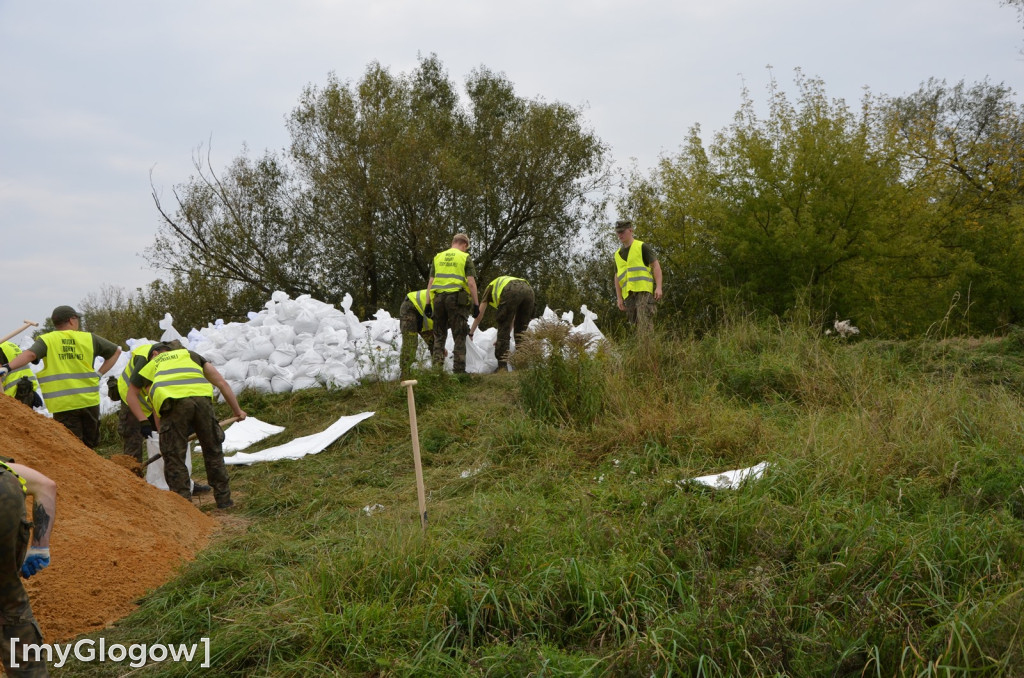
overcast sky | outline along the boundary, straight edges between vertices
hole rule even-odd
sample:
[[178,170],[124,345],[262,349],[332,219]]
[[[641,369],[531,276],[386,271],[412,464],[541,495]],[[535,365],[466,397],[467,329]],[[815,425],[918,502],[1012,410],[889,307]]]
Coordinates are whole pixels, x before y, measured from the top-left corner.
[[704,138],[731,123],[745,83],[758,105],[765,101],[769,64],[782,86],[791,92],[794,67],[824,80],[828,94],[856,106],[866,86],[875,94],[908,95],[929,77],[973,83],[984,79],[1024,89],[1024,31],[1013,10],[994,0],[864,0],[842,3],[825,0],[521,0],[517,3],[480,0],[422,2],[299,0],[180,0],[172,3],[96,0],[0,1],[0,227],[5,295],[0,313],[0,337],[27,320],[42,322],[56,304],[76,304],[106,284],[133,290],[159,277],[140,254],[152,243],[159,221],[150,194],[150,178],[169,202],[172,187],[189,179],[195,149],[210,146],[215,169],[221,169],[247,145],[253,155],[287,146],[285,120],[306,84],[322,85],[332,70],[342,81],[357,81],[373,60],[399,74],[416,68],[418,55],[436,53],[456,83],[480,64],[506,75],[521,96],[583,106],[590,125],[610,147],[617,167],[650,170],[660,155],[677,151],[691,126],[701,124]]

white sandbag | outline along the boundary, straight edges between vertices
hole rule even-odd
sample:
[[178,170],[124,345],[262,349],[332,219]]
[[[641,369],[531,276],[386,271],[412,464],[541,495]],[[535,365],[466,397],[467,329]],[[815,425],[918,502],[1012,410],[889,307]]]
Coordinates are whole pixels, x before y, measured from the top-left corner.
[[295,347],[289,344],[279,346],[273,351],[268,358],[268,362],[272,365],[282,367],[292,364],[296,357],[296,351]]
[[572,334],[589,335],[595,343],[605,339],[604,335],[598,328],[596,324],[597,314],[589,310],[585,304],[581,308],[581,313],[584,318],[583,322],[571,330]]
[[309,388],[320,387],[321,385],[316,376],[300,375],[295,375],[292,379],[292,390],[294,391],[303,390]]
[[254,390],[261,393],[269,393],[272,391],[270,378],[260,375],[250,376],[245,379],[245,388]]
[[248,348],[240,357],[244,361],[266,360],[274,352],[275,348],[274,344],[266,337],[258,336],[250,341]]
[[160,328],[164,330],[162,335],[160,341],[164,342],[171,341],[181,341],[184,339],[180,333],[173,327],[173,319],[170,313],[166,313],[163,319],[158,324]]
[[225,379],[231,382],[243,382],[248,374],[248,364],[239,359],[235,358],[227,361],[217,368]]
[[301,308],[291,324],[296,333],[299,334],[306,332],[313,334],[317,332],[320,324],[319,320],[309,309]]
[[466,370],[468,373],[487,374],[494,372],[497,368],[498,359],[494,356],[493,343],[491,343],[489,352],[473,340],[467,337],[466,346]]
[[293,391],[293,382],[289,377],[282,375],[276,375],[270,379],[271,392],[275,393],[285,393]]
[[[164,475],[164,461],[162,457],[145,467],[146,473],[146,481],[150,484],[160,489],[169,490]],[[159,442],[159,432],[154,432],[149,438],[145,439],[145,443],[146,457],[147,461],[160,453]],[[192,473],[191,444],[189,444],[186,454],[185,462],[190,478]]]
[[295,343],[296,335],[294,328],[289,325],[279,325],[271,328],[270,327],[269,338],[275,347],[279,349],[286,345],[291,346]]

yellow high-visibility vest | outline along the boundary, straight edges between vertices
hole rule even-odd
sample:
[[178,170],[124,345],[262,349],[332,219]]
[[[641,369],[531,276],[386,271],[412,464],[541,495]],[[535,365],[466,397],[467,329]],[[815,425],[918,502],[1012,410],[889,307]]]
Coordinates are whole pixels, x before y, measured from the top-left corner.
[[205,377],[202,368],[191,358],[188,349],[180,349],[161,353],[153,358],[139,370],[139,374],[152,382],[150,397],[155,411],[160,412],[163,403],[168,399],[176,399],[194,396],[213,397],[213,386]]
[[434,259],[434,274],[433,283],[430,289],[431,299],[438,294],[454,292],[461,290],[469,292],[466,270],[466,264],[469,254],[453,247],[437,254]]
[[[16,370],[11,371],[0,380],[0,389],[7,395],[14,397],[17,389],[17,383],[22,378],[28,378],[31,382],[34,390],[38,390],[38,383],[35,374],[29,365],[27,364]],[[3,342],[0,347],[9,362],[11,360],[22,352],[20,348],[12,342]]]
[[490,282],[488,287],[491,291],[490,294],[490,298],[494,307],[497,308],[500,302],[500,296],[505,287],[512,281],[524,281],[524,279],[508,276],[500,276]]
[[59,330],[44,334],[39,338],[46,344],[47,352],[43,359],[44,367],[36,376],[47,408],[51,413],[56,413],[96,406],[100,403],[99,386],[100,376],[94,368],[93,336],[89,333],[75,330]]
[[19,480],[23,493],[27,495],[27,485],[25,479],[22,477],[7,464],[6,462],[0,461],[0,466],[11,473]]
[[[122,403],[126,402],[126,398],[131,379],[137,371],[135,365],[136,361],[138,357],[148,358],[149,352],[153,345],[151,343],[137,346],[132,350],[127,364],[118,379],[117,384],[118,391]],[[140,391],[139,401],[144,414],[148,415],[152,413],[153,409],[147,392]]]
[[654,292],[655,284],[652,268],[644,265],[642,251],[643,242],[635,239],[630,248],[627,261],[623,259],[617,249],[615,259],[617,271],[617,277],[624,299],[632,292]]
[[425,315],[425,308],[429,303],[431,298],[429,295],[430,290],[425,289],[408,293],[407,297],[420,315],[423,316],[423,322],[422,331],[430,331],[433,327],[433,320]]

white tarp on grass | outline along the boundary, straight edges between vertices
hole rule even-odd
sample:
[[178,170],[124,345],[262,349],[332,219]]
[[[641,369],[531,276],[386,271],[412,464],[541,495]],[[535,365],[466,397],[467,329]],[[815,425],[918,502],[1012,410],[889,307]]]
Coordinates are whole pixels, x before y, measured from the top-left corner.
[[769,466],[768,462],[761,462],[755,466],[684,480],[683,483],[696,483],[717,489],[737,489],[745,479],[751,479],[751,480],[760,478]]
[[280,432],[284,431],[285,427],[273,425],[252,417],[248,417],[242,421],[235,422],[225,430],[225,439],[222,445],[222,449],[225,454],[237,452]]
[[247,465],[259,462],[286,459],[296,459],[322,451],[361,421],[374,415],[374,412],[364,412],[359,414],[341,417],[333,424],[322,432],[298,438],[279,446],[252,453],[241,452],[225,458],[225,464],[230,465]]

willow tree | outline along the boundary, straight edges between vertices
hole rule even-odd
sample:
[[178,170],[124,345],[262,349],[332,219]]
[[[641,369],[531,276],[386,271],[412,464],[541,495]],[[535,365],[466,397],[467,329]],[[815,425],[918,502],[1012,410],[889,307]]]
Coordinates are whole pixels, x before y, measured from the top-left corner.
[[367,314],[382,306],[396,307],[405,292],[425,285],[433,254],[449,245],[454,232],[468,232],[481,279],[504,273],[536,279],[557,270],[573,236],[600,213],[602,192],[609,180],[605,146],[585,124],[580,108],[518,96],[507,78],[481,67],[468,76],[463,97],[435,55],[422,59],[410,74],[396,74],[373,62],[358,82],[342,81],[332,74],[324,86],[308,85],[287,121],[292,143],[283,157],[267,155],[256,165],[240,158],[219,176],[208,164],[189,182],[175,189],[176,211],[159,206],[165,223],[149,258],[160,267],[183,272],[201,266],[211,274],[248,289],[278,289],[310,294],[333,303],[351,292],[357,313]]

